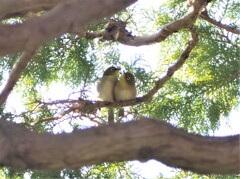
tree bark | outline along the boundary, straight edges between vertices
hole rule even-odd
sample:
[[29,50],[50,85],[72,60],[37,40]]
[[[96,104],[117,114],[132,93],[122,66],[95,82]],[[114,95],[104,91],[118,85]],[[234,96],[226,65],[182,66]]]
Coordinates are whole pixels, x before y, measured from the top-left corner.
[[18,17],[20,16],[21,17],[25,15],[29,12],[34,12],[45,11],[50,9],[54,7],[60,3],[66,1],[66,0],[25,0],[1,0],[0,3],[0,20],[3,19]]
[[122,124],[116,124],[92,128],[68,134],[38,134],[27,130],[17,125],[1,120],[0,123],[0,162],[1,166],[6,166],[23,169],[39,169],[43,170],[56,169],[61,169],[65,168],[72,169],[88,165],[97,164],[104,162],[127,161],[135,160],[146,161],[151,159],[155,159],[168,165],[203,174],[236,174],[240,172],[240,135],[224,137],[216,137],[202,136],[195,134],[190,134],[185,131],[176,128],[162,121],[148,118],[138,120]]
[[136,1],[137,0],[129,0],[125,1],[119,0],[90,0],[92,1],[84,0],[71,0],[64,3],[61,3],[44,15],[40,17],[36,17],[29,20],[21,24],[9,25],[4,24],[0,24],[0,55],[5,55],[7,54],[20,52],[31,49],[34,47],[37,48],[47,42],[55,38],[60,36],[65,33],[70,32],[77,31],[77,29],[91,23],[104,17],[110,16],[124,9]]

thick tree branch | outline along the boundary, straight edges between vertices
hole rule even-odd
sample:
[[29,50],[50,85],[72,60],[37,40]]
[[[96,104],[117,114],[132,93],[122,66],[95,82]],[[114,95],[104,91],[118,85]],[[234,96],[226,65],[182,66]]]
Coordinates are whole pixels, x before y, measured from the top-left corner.
[[156,33],[151,35],[141,36],[134,36],[129,32],[126,29],[126,23],[122,22],[123,21],[113,22],[115,21],[109,22],[109,23],[104,30],[99,31],[95,32],[87,32],[85,36],[88,39],[100,38],[103,40],[110,40],[119,42],[126,45],[135,46],[147,45],[160,42],[166,39],[167,37],[183,28],[191,28],[195,22],[199,14],[206,5],[208,3],[204,0],[199,0],[197,1],[192,1],[192,4],[190,5],[188,13],[179,19],[172,22],[164,26],[160,31]]
[[138,0],[128,0],[124,1],[120,0],[90,0],[92,1],[84,0],[71,0],[60,4],[47,13],[47,14],[40,17],[33,18],[26,22],[21,24],[11,25],[0,25],[0,55],[20,52],[27,48],[27,49],[32,46],[39,46],[46,42],[67,32],[72,32],[81,27],[85,25],[89,24],[94,21],[113,14],[118,12],[124,9]]
[[96,164],[104,162],[125,161],[135,160],[146,161],[150,159],[155,159],[173,167],[176,167],[204,174],[235,174],[240,172],[240,163],[239,158],[240,152],[239,148],[240,144],[240,135],[225,137],[210,137],[191,134],[176,128],[162,121],[147,118],[123,124],[118,124],[93,128],[69,134],[61,134],[57,135],[47,134],[38,134],[26,130],[16,125],[7,122],[3,120],[0,121],[0,146],[1,150],[0,157],[0,162],[1,166],[9,166],[14,168],[29,169],[38,169],[45,170],[50,169],[77,168],[88,165]]
[[11,71],[8,79],[6,84],[0,94],[0,106],[5,102],[11,92],[13,88],[16,84],[20,77],[22,73],[25,69],[26,68],[28,63],[32,58],[36,50],[34,49],[29,49],[21,54],[20,58],[15,64]]
[[60,3],[67,0],[28,0],[29,1],[23,0],[0,0],[0,20],[7,19],[7,18],[20,17],[25,15],[29,12],[34,12],[45,11],[51,9]]
[[206,10],[204,11],[202,11],[200,15],[201,18],[205,20],[214,25],[215,25],[220,28],[225,29],[225,30],[233,33],[236,34],[240,35],[240,30],[236,28],[234,28],[230,26],[223,24],[222,23],[215,20],[209,17],[209,16]]

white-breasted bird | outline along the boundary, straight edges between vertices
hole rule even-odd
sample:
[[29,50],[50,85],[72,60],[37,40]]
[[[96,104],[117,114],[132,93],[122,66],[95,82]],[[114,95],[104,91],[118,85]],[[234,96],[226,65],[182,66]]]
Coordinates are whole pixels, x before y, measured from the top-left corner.
[[99,81],[97,85],[97,90],[99,94],[99,98],[103,100],[104,101],[108,101],[113,102],[115,101],[113,92],[114,88],[115,85],[118,79],[119,71],[121,69],[113,66],[111,67],[110,67],[106,70],[104,72],[102,77]]
[[[114,92],[114,87],[118,79],[119,72],[120,68],[112,66],[112,67],[107,68],[107,70],[105,70],[102,77],[99,81],[97,85],[97,90],[99,94],[99,98],[103,100],[104,101],[114,102],[115,101]],[[113,108],[109,108],[108,111],[108,123],[114,123],[114,113]]]
[[[125,72],[116,83],[114,89],[114,96],[117,102],[118,101],[122,101],[131,99],[136,98],[136,92],[137,94],[135,83],[135,78],[133,74],[129,72]],[[119,116],[123,116],[124,115],[124,111],[122,110],[119,111]]]

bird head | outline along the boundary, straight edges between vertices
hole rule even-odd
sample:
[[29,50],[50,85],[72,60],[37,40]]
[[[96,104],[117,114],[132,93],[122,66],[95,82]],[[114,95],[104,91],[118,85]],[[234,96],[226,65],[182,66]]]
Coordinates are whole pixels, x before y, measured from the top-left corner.
[[119,73],[119,71],[121,68],[116,67],[112,66],[108,68],[104,71],[104,72],[103,76],[107,76],[111,75],[117,78]]
[[135,78],[133,74],[129,72],[124,72],[122,76],[120,77],[120,81],[124,82],[130,85],[135,85]]

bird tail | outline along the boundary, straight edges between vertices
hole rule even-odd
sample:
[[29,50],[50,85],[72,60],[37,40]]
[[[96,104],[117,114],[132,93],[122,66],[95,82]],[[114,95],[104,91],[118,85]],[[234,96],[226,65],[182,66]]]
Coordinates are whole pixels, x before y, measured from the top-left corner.
[[120,117],[124,117],[124,108],[120,108],[118,112],[118,116]]

